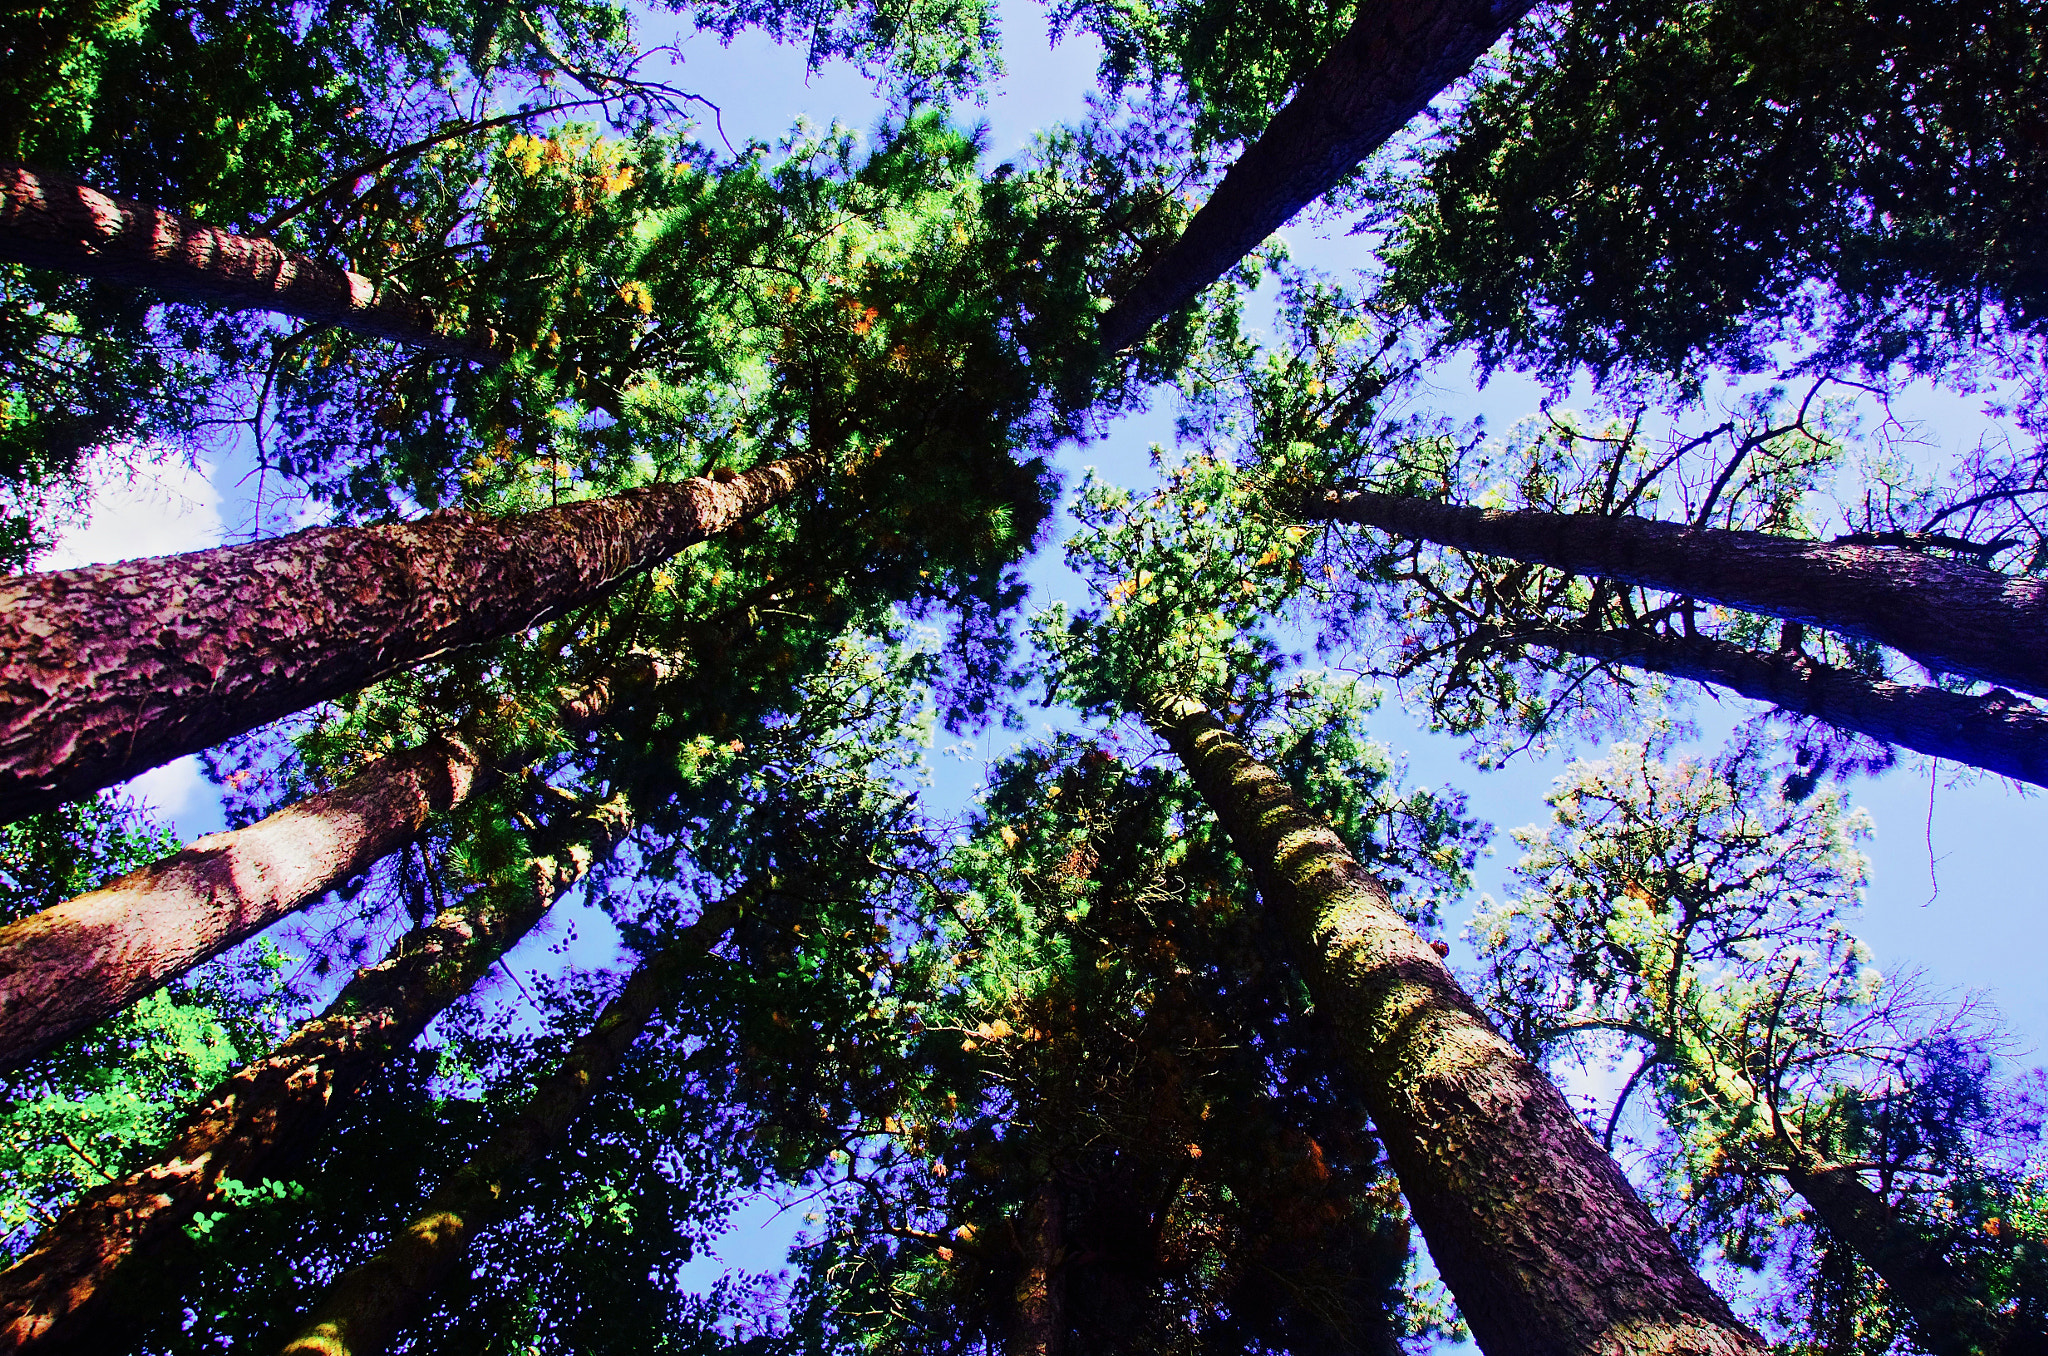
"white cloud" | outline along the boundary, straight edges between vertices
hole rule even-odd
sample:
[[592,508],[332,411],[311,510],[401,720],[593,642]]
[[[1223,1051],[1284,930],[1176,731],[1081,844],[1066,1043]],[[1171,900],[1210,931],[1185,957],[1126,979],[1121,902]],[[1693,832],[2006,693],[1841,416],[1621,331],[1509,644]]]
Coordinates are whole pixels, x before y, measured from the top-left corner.
[[91,488],[78,522],[60,535],[53,549],[35,560],[31,568],[44,571],[195,550],[220,544],[222,536],[219,496],[211,480],[213,467],[203,459],[191,465],[176,457],[151,466],[117,454],[100,459],[89,471]]
[[[34,561],[31,568],[42,571],[184,552],[219,545],[223,534],[219,496],[212,482],[212,465],[202,460],[193,465],[173,456],[151,466],[131,451],[103,455],[88,471],[90,490],[76,523],[60,535],[54,548]],[[205,778],[197,756],[186,756],[136,777],[121,788],[174,824],[186,839],[222,828],[220,794]]]

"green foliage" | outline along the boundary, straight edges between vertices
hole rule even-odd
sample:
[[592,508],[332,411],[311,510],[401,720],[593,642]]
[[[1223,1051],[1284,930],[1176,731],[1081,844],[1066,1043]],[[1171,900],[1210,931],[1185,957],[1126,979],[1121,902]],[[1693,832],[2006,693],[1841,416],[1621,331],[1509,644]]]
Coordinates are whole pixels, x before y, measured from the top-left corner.
[[1998,1072],[1999,1036],[1970,1004],[1946,1004],[1908,978],[1882,978],[1849,928],[1868,869],[1858,846],[1870,825],[1836,788],[1793,801],[1776,781],[1769,749],[1752,736],[1710,764],[1668,757],[1668,736],[1614,747],[1605,761],[1572,764],[1551,795],[1552,823],[1515,832],[1527,851],[1515,869],[1516,895],[1483,907],[1470,927],[1488,964],[1483,994],[1511,1036],[1554,1069],[1595,1059],[1630,1071],[1593,1126],[1611,1145],[1639,1156],[1658,1189],[1658,1204],[1683,1244],[1767,1274],[1762,1308],[1792,1340],[1828,1350],[1882,1351],[1928,1316],[1906,1312],[1873,1277],[1867,1238],[1839,1233],[1823,1207],[1802,1201],[1784,1174],[1848,1164],[1881,1197],[1890,1221],[1967,1276],[1991,1313],[2011,1313],[2015,1333],[2038,1321],[2048,1242],[2028,1221],[2037,1219],[2042,1122],[2037,1093]]
[[1193,110],[1192,140],[1197,148],[1253,139],[1349,27],[1354,11],[1350,6],[1317,2],[1235,5],[1206,0],[1174,0],[1157,4],[1139,0],[1060,0],[1050,6],[1055,34],[1079,29],[1103,42],[1102,85],[1114,95],[1132,86],[1173,89]]
[[[970,1350],[1009,1331],[1029,1245],[1019,1218],[1048,1194],[1058,1202],[1064,1349],[1079,1351],[1229,1351],[1300,1347],[1381,1351],[1417,1318],[1403,1308],[1408,1232],[1363,1115],[1326,1058],[1330,1047],[1241,868],[1184,778],[1131,763],[1099,744],[1066,736],[1022,751],[997,767],[978,814],[939,865],[918,874],[920,929],[892,968],[899,1022],[839,1050],[850,1066],[898,1067],[892,1083],[853,1079],[873,1100],[820,1122],[807,1142],[828,1150],[804,1177],[823,1200],[805,1249],[797,1333],[819,1350]],[[1374,797],[1371,829],[1402,816],[1384,757],[1354,777]],[[1441,881],[1425,854],[1412,863]]]
[[1987,7],[1931,0],[1874,9],[1827,1],[1708,0],[1678,7],[1632,3],[1558,7],[1519,30],[1512,49],[1440,135],[1399,219],[1390,256],[1393,293],[1441,318],[1448,343],[1475,345],[1483,367],[1526,366],[1559,383],[1579,368],[1698,376],[1708,362],[1750,372],[1780,365],[1772,346],[1788,340],[1815,346],[1819,362],[1921,372],[1974,362],[1985,339],[2033,340],[2048,312],[2038,240],[2047,163],[2034,113],[2048,77],[2038,37],[2044,14],[2030,2]]
[[767,0],[701,0],[694,4],[674,0],[674,9],[688,9],[697,25],[729,42],[743,29],[759,29],[780,42],[802,42],[807,48],[807,69],[814,74],[830,61],[843,58],[869,76],[886,76],[896,99],[917,102],[981,95],[980,85],[1002,74],[997,16],[986,0],[909,0],[888,5],[816,1],[795,5]]
[[[226,1074],[264,1052],[280,1032],[292,1004],[280,981],[287,960],[273,946],[260,943],[250,951],[194,972],[0,1079],[0,1235],[9,1254],[19,1253],[34,1232],[77,1194],[126,1171],[164,1137],[180,1115]],[[129,802],[110,797],[68,805],[0,828],[0,918],[9,919],[49,907],[177,849],[178,838]]]

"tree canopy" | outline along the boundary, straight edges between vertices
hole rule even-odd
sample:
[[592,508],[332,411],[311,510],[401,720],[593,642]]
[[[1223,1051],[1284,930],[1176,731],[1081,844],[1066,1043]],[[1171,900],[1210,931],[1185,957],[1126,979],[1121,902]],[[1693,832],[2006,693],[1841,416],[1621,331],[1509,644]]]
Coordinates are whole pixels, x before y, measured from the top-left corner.
[[[1096,95],[1000,162],[984,123],[1026,11],[978,3],[7,3],[0,7],[0,892],[0,1346],[10,1350],[1197,1354],[1427,1351],[2048,1354],[2048,1103],[1990,1000],[1879,966],[1857,929],[1869,885],[1867,779],[1938,767],[2048,786],[2048,528],[2042,523],[2041,17],[2030,4],[1475,3],[1048,4],[1047,31],[1088,48]],[[116,473],[205,457],[244,472],[221,545],[147,560],[40,569]],[[882,97],[882,119],[731,145],[677,43],[800,46],[804,71],[853,70]],[[197,749],[226,825],[190,842],[122,780]],[[1503,871],[1474,786],[1547,758],[1558,780]],[[1931,388],[1987,407],[1975,445],[1915,441],[1899,412]],[[788,1254],[764,1270],[710,1264],[730,1221],[771,1208]],[[1501,431],[1448,389],[1513,373],[1550,398]],[[1306,209],[1353,225],[1341,272],[1264,234]],[[1166,413],[1171,441],[1082,474],[1076,448]],[[1448,734],[1479,781],[1419,785],[1407,743]]]

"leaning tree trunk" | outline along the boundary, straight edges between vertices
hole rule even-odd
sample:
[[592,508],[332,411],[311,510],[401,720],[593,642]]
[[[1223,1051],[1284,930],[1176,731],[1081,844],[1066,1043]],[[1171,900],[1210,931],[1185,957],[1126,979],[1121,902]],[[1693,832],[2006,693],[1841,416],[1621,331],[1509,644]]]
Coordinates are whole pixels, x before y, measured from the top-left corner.
[[1627,665],[1726,688],[1747,697],[1921,753],[1977,767],[2035,785],[2048,786],[2048,713],[2000,689],[1981,695],[1956,694],[1929,686],[1876,680],[1822,664],[1797,651],[1761,652],[1715,638],[1644,631],[1551,628],[1511,633],[1504,640]]
[[1761,1356],[1763,1345],[1699,1277],[1543,1073],[1502,1038],[1330,827],[1303,807],[1278,773],[1261,763],[1198,701],[1161,695],[1140,707],[1178,755],[1293,940],[1311,993],[1343,1043],[1342,1051],[1431,1252],[1476,1339],[1488,1356],[1668,1353]]
[[1064,1325],[1063,1287],[1061,1273],[1062,1205],[1056,1181],[1042,1182],[1027,1202],[1017,1226],[1023,1262],[1013,1297],[1015,1309],[1005,1343],[1005,1356],[1059,1356]]
[[471,989],[492,963],[531,928],[623,830],[621,818],[614,812],[595,817],[596,845],[578,845],[529,861],[526,881],[482,889],[404,936],[382,962],[357,974],[322,1015],[302,1025],[270,1054],[229,1076],[184,1122],[150,1165],[83,1195],[38,1236],[29,1252],[0,1276],[0,1348],[46,1348],[90,1342],[94,1324],[115,1319],[99,1304],[115,1271],[146,1254],[213,1199],[223,1178],[257,1182],[275,1156],[307,1145],[385,1060],[410,1046],[434,1016]]
[[1883,1280],[1890,1295],[1914,1316],[1918,1342],[1934,1356],[2000,1356],[2013,1326],[1984,1303],[1942,1253],[1942,1249],[1899,1221],[1888,1202],[1864,1183],[1854,1167],[1810,1162],[1784,1171],[1788,1185],[1807,1201],[1829,1232],[1848,1247]]
[[456,648],[513,634],[603,596],[633,573],[783,501],[824,469],[824,457],[808,453],[755,468],[727,482],[697,478],[501,519],[444,510],[410,523],[374,527],[311,529],[272,541],[0,580],[0,823],[84,795]]
[[296,803],[242,829],[200,837],[175,855],[0,929],[0,1069],[12,1068],[325,895],[417,837],[432,815],[460,804],[493,779],[468,740],[445,733],[414,749],[380,758],[339,787]]
[[1634,516],[1485,510],[1409,496],[1370,493],[1332,494],[1307,502],[1301,514],[1308,519],[1360,524],[1400,537],[1615,580],[1859,637],[1896,649],[1927,668],[2048,696],[2048,581],[2008,577],[1983,567],[1896,549],[1800,540],[1757,533],[1692,527]]
[[[374,760],[337,788],[304,799],[242,829],[202,837],[177,853],[80,896],[0,928],[0,1069],[12,1068],[324,896],[419,837],[433,814],[447,812],[491,788],[525,759],[523,749],[483,757],[472,734],[458,730],[440,733],[419,746]],[[563,704],[562,723],[570,732],[587,731],[606,711],[618,683],[606,677],[571,695]]]
[[140,203],[104,194],[74,179],[14,165],[0,167],[0,259],[145,288],[171,299],[200,301],[237,309],[265,310],[387,338],[452,356],[496,364],[511,355],[510,339],[486,328],[468,335],[444,333],[430,308],[352,271],[286,250],[266,238],[243,236]]
[[592,1030],[575,1044],[559,1069],[537,1085],[524,1108],[428,1198],[415,1220],[376,1256],[342,1274],[330,1285],[283,1349],[285,1356],[372,1356],[385,1350],[402,1327],[419,1314],[460,1265],[473,1236],[503,1215],[509,1194],[566,1135],[571,1125],[658,1012],[674,1001],[677,988],[700,958],[730,930],[739,914],[738,902],[729,900],[707,910],[670,945],[640,965],[600,1015]]
[[1334,187],[1476,61],[1510,27],[1532,7],[1531,0],[1364,0],[1348,32],[1232,167],[1180,236],[1104,316],[1100,332],[1103,349],[1111,353],[1137,342],[1154,323],[1194,298],[1306,205]]

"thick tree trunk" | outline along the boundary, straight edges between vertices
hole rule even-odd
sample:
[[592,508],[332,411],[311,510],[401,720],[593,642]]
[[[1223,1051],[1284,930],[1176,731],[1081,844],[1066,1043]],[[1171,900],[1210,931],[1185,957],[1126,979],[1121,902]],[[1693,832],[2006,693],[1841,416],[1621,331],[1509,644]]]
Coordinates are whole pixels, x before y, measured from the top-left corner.
[[243,236],[133,201],[107,195],[66,176],[10,165],[0,167],[0,259],[149,289],[170,299],[200,301],[237,309],[260,309],[347,328],[461,358],[494,364],[511,355],[511,341],[488,328],[467,336],[443,333],[430,309],[355,272],[285,250],[266,238]]
[[1915,1317],[1918,1341],[1934,1356],[1998,1356],[2003,1351],[2010,1326],[1981,1301],[1935,1246],[1900,1222],[1884,1198],[1864,1184],[1855,1169],[1831,1164],[1813,1164],[1785,1171],[1787,1182],[1811,1207],[1832,1234],[1856,1253],[1884,1282],[1892,1297]]
[[1532,6],[1530,0],[1364,0],[1350,29],[1230,170],[1178,239],[1102,319],[1101,343],[1107,353],[1135,344],[1154,323],[1194,298],[1305,206],[1340,182],[1459,77]]
[[1559,514],[1530,511],[1495,512],[1414,497],[1370,493],[1332,494],[1305,505],[1305,518],[1365,525],[1393,535],[1619,581],[1860,637],[1896,649],[1927,668],[2048,696],[2048,582],[2010,577],[1982,567],[1899,549],[1825,543],[1730,530],[1702,529],[1629,515]]
[[1302,807],[1279,774],[1261,763],[1197,700],[1161,696],[1142,704],[1142,711],[1178,754],[1293,940],[1312,996],[1344,1040],[1344,1055],[1430,1250],[1476,1339],[1488,1356],[1690,1354],[1761,1356],[1763,1345],[1701,1280],[1542,1072],[1503,1039],[1329,826]]
[[1514,633],[1512,641],[1619,663],[1713,685],[1907,749],[1977,767],[2035,785],[2048,786],[2048,713],[2003,690],[1968,697],[1928,686],[1881,681],[1820,664],[1800,653],[1756,651],[1719,639],[1627,630],[1585,630],[1557,628]]
[[442,734],[420,747],[380,759],[334,790],[305,799],[243,829],[201,837],[180,852],[100,888],[0,928],[0,1069],[13,1067],[318,899],[416,838],[432,814],[457,806],[492,778],[467,740]]
[[1015,1310],[1005,1344],[1005,1356],[1059,1356],[1064,1317],[1061,1277],[1062,1209],[1056,1182],[1041,1183],[1027,1203],[1017,1227],[1023,1263],[1013,1299]]
[[571,1125],[657,1013],[673,1001],[677,986],[701,957],[731,929],[740,910],[730,899],[705,911],[675,942],[641,964],[556,1072],[539,1083],[525,1106],[492,1140],[432,1194],[415,1220],[376,1256],[334,1280],[283,1350],[286,1356],[372,1356],[385,1350],[401,1328],[419,1314],[459,1265],[473,1236],[501,1216],[507,1196],[566,1135]]
[[40,1234],[29,1252],[0,1276],[0,1350],[85,1345],[102,1314],[95,1304],[118,1267],[131,1264],[212,1200],[223,1178],[259,1182],[272,1159],[308,1143],[386,1058],[409,1047],[433,1017],[470,989],[496,959],[525,934],[624,830],[617,815],[606,815],[590,828],[597,845],[581,844],[529,861],[525,881],[484,888],[404,936],[381,963],[358,973],[322,1015],[303,1024],[270,1054],[229,1076],[183,1124],[151,1165],[85,1194]]
[[533,626],[600,597],[636,572],[785,500],[823,470],[824,458],[809,454],[761,466],[724,483],[698,478],[501,519],[447,511],[397,526],[310,529],[274,541],[0,580],[0,823],[89,793],[461,646],[489,641]]
[[[475,737],[461,730],[438,734],[419,747],[377,759],[335,789],[309,797],[242,829],[202,837],[175,854],[92,891],[0,928],[0,1069],[12,1068],[340,887],[415,839],[435,813],[445,813],[497,784],[528,756],[524,750],[480,757]],[[572,733],[586,733],[603,716],[623,680],[652,681],[662,666],[648,663],[565,694],[561,724]]]

